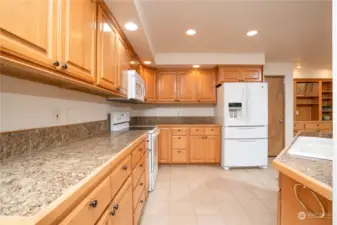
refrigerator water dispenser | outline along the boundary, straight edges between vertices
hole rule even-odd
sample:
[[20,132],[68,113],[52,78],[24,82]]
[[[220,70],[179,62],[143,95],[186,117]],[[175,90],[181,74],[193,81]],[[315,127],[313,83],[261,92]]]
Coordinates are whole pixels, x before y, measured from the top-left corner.
[[242,103],[240,102],[229,102],[228,105],[228,109],[230,113],[230,117],[232,118],[234,118],[232,117],[237,118],[242,109]]

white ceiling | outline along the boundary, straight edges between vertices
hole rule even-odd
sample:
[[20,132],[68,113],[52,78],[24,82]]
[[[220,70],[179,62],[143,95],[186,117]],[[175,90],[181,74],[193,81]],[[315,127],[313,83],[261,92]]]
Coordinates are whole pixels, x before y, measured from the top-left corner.
[[[127,21],[135,21],[141,28],[135,32],[126,32],[127,36],[142,60],[154,60],[157,54],[170,53],[265,53],[267,62],[288,62],[299,63],[303,66],[322,68],[331,68],[332,54],[332,10],[331,1],[319,0],[299,0],[295,1],[279,0],[248,0],[244,1],[236,0],[123,0],[106,0],[117,20],[122,25]],[[246,37],[246,31],[253,29],[260,31],[256,37]],[[189,28],[195,28],[197,33],[194,37],[186,36],[185,31]]]

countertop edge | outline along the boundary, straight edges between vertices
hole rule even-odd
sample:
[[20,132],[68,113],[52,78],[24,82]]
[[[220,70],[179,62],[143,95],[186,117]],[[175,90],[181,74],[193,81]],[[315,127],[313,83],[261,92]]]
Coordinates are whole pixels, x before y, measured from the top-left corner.
[[41,209],[36,215],[27,217],[21,216],[0,216],[0,225],[46,225],[58,223],[63,219],[81,202],[82,202],[86,195],[92,191],[96,187],[95,185],[99,183],[108,176],[109,172],[126,156],[131,153],[134,147],[135,147],[149,135],[145,130],[144,133],[132,142],[113,157],[109,160],[96,169],[81,181],[77,184],[70,188],[67,192],[63,194],[44,209]]
[[329,186],[311,177],[310,177],[303,173],[288,166],[283,163],[280,162],[276,160],[273,160],[272,164],[275,169],[296,181],[302,184],[311,189],[317,193],[331,201],[332,201],[332,187]]

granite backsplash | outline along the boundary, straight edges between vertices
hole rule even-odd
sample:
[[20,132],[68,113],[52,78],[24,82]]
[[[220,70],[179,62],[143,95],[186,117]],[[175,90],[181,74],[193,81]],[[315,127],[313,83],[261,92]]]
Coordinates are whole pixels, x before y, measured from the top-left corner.
[[214,117],[209,116],[211,117],[131,117],[130,125],[147,125],[166,124],[213,124],[214,122]]
[[108,123],[107,119],[102,121],[98,121],[76,124],[42,128],[31,129],[27,130],[7,132],[0,133],[0,160],[6,159],[23,154],[29,152],[39,151],[48,148],[57,146],[75,141],[80,139],[85,138],[107,132],[108,128]]

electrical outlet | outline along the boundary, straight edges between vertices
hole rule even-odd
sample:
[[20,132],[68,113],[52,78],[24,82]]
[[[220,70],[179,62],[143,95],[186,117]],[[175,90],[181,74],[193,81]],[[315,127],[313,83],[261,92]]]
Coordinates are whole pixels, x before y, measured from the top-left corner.
[[59,123],[61,122],[61,109],[57,108],[54,108],[53,111],[53,116],[54,122]]

